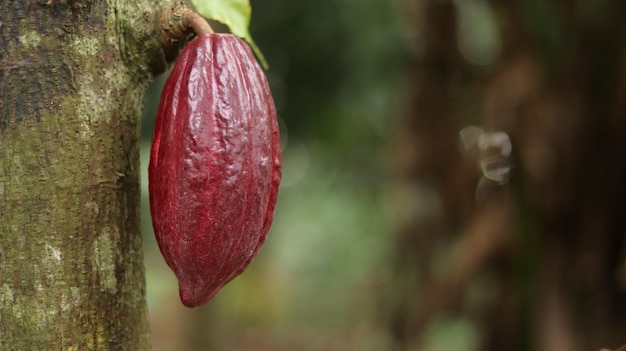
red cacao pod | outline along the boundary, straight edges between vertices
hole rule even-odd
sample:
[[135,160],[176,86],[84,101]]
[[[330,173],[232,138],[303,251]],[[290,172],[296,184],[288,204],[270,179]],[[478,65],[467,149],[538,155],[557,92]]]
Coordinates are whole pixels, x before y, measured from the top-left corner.
[[247,44],[242,40],[230,34],[206,34],[195,39],[186,46],[165,83],[156,120],[149,169],[149,185],[150,205],[154,230],[159,247],[166,261],[178,278],[180,296],[184,306],[193,307],[208,302],[222,287],[241,273],[256,255],[264,241],[271,225],[281,176],[281,156],[279,132],[275,107],[266,77]]

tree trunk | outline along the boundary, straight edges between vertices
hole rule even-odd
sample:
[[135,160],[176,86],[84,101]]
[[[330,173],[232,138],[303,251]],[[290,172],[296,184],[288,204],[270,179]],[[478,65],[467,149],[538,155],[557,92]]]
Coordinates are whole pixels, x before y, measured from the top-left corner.
[[163,71],[176,50],[164,47],[156,20],[160,14],[157,1],[37,0],[37,1],[0,1],[0,195],[0,350],[146,350],[150,348],[139,212],[139,125],[142,96],[146,86],[156,73]]

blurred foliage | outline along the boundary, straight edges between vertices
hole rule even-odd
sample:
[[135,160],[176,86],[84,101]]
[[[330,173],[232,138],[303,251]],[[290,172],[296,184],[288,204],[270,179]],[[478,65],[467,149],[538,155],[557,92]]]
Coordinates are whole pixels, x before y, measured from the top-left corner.
[[408,33],[392,2],[381,0],[320,0],[316,1],[252,0],[253,11],[251,32],[269,62],[268,75],[279,114],[284,162],[284,173],[273,227],[259,255],[246,272],[230,284],[210,304],[195,310],[185,309],[179,301],[176,280],[158,252],[149,217],[146,171],[152,130],[164,77],[160,77],[147,89],[142,134],[142,218],[146,257],[148,301],[152,317],[154,350],[385,350],[385,335],[372,324],[379,312],[375,305],[381,282],[385,277],[390,247],[390,229],[388,211],[383,200],[384,180],[388,171],[386,163],[386,138],[394,116],[400,115],[404,92],[402,70],[408,51],[404,36]]

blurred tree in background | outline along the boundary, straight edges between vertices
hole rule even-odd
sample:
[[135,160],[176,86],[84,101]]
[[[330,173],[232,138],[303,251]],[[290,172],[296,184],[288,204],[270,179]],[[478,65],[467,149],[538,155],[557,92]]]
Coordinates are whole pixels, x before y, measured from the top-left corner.
[[[626,262],[625,258],[626,102],[626,4],[622,1],[527,1],[501,0],[441,1],[421,0],[406,2],[418,35],[413,41],[417,53],[409,71],[413,81],[410,100],[413,107],[397,138],[401,181],[410,195],[400,207],[408,209],[398,230],[390,322],[394,350],[594,350],[626,343]],[[476,138],[477,149],[492,145],[503,156],[512,147],[509,161],[462,151],[455,145],[461,128],[475,124],[486,130]],[[487,177],[491,166],[511,174],[498,182],[478,178],[478,163]],[[446,338],[452,331],[466,337],[459,345]]]
[[[179,304],[176,280],[163,261],[152,236],[145,188],[143,205],[148,294],[155,350],[325,350],[383,351],[392,350],[594,350],[626,343],[626,262],[624,258],[626,182],[626,3],[621,0],[584,1],[502,0],[321,0],[315,1],[253,0],[252,34],[270,63],[268,74],[280,117],[284,156],[284,175],[274,225],[264,248],[245,274],[235,280],[208,305],[191,311]],[[147,91],[142,150],[144,172],[162,77]],[[492,160],[484,149],[486,143],[501,154],[511,145],[511,155]],[[487,179],[494,167],[501,179]]]

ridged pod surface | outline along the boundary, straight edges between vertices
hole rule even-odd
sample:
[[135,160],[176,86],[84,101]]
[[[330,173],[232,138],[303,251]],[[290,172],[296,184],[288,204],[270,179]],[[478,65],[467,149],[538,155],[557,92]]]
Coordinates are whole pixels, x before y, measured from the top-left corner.
[[186,46],[165,83],[156,120],[149,167],[149,183],[150,205],[154,230],[159,247],[166,261],[178,277],[180,296],[183,304],[192,307],[208,302],[222,287],[241,273],[256,255],[264,241],[271,225],[281,176],[281,156],[279,132],[275,107],[266,77],[247,44],[242,40],[230,34],[206,34],[195,39]]

